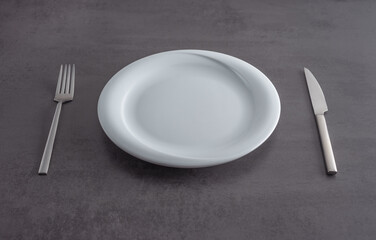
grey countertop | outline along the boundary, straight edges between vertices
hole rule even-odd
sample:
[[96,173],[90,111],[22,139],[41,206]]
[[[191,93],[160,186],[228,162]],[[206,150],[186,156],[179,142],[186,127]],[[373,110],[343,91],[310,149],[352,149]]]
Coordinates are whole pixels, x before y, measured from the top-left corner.
[[[148,0],[126,1],[0,1],[0,239],[270,239],[375,239],[376,235],[376,119],[376,1],[284,1],[214,0],[202,1]],[[96,111],[99,94],[110,77],[124,66],[147,55],[168,50],[189,48],[212,50],[235,56],[256,66],[270,78],[280,95],[282,107],[280,122],[271,137],[257,150],[234,162],[204,169],[176,169],[157,166],[138,160],[119,149],[106,137],[99,124]],[[77,68],[75,101],[63,106],[49,176],[38,176],[37,172],[56,104],[52,101],[60,63],[75,63]],[[302,67],[308,67],[320,81],[330,109],[326,116],[339,171],[335,177],[326,176],[319,138]]]

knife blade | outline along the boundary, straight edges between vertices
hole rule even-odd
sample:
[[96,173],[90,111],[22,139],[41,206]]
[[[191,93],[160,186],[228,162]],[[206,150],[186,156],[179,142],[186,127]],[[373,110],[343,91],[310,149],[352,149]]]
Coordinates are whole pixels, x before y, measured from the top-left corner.
[[311,100],[312,105],[318,128],[325,160],[327,172],[328,175],[333,175],[337,173],[337,169],[335,160],[330,139],[325,118],[324,113],[328,111],[328,109],[324,94],[318,82],[310,70],[306,68],[304,68],[307,84]]

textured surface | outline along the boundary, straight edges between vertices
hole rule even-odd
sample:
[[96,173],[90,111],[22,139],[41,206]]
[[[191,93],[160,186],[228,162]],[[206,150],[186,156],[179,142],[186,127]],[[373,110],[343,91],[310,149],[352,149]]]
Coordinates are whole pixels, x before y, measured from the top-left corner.
[[[274,239],[374,239],[376,235],[376,160],[375,96],[376,84],[376,1],[252,1],[154,1],[40,1],[0,1],[0,239]],[[207,49],[234,55],[256,66],[270,78],[279,92],[282,104],[281,118],[278,127],[269,140],[254,152],[232,163],[210,168],[187,170],[161,167],[142,162],[126,154],[111,143],[100,127],[96,112],[97,100],[101,90],[112,75],[126,65],[137,59],[157,52],[183,48]],[[60,63],[75,63],[77,67],[76,95],[74,102],[63,105],[49,176],[38,176],[37,172],[55,107],[53,97]],[[302,67],[308,67],[319,80],[330,108],[326,116],[339,171],[335,177],[326,176],[317,131]]]

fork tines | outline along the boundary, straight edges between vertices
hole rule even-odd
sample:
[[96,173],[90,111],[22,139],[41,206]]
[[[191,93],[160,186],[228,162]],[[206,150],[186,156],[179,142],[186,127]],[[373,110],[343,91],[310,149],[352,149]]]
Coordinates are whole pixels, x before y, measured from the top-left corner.
[[65,65],[61,65],[56,89],[55,98],[56,101],[67,100],[72,100],[73,98],[75,82],[75,64],[71,65],[72,64],[63,64]]

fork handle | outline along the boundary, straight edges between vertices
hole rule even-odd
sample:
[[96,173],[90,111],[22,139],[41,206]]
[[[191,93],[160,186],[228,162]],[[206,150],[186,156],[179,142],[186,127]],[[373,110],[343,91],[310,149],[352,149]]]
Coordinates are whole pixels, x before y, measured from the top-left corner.
[[60,100],[57,105],[52,123],[47,140],[42,158],[39,169],[38,174],[42,175],[46,175],[48,171],[49,166],[53,148],[55,138],[59,120],[61,110],[62,106],[62,102]]

